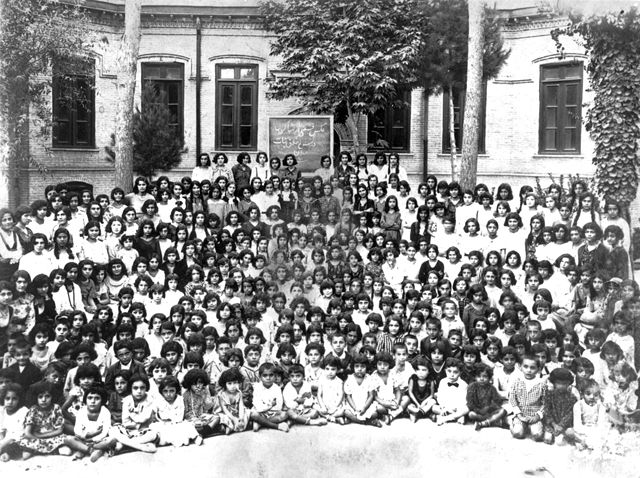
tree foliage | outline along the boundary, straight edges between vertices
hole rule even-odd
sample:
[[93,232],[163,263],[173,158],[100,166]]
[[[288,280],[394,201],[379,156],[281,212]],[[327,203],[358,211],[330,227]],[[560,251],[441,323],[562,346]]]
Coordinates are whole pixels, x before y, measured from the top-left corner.
[[596,166],[596,183],[598,191],[603,197],[618,200],[625,209],[637,195],[638,181],[640,126],[640,33],[640,17],[636,8],[605,15],[571,15],[569,26],[552,31],[552,37],[557,43],[559,54],[564,53],[560,39],[562,35],[573,37],[584,46],[589,56],[587,70],[595,98],[585,113],[585,126],[595,144],[593,161]]
[[[269,97],[278,100],[294,97],[299,98],[308,110],[318,113],[332,113],[346,108],[347,126],[356,134],[359,115],[372,113],[391,104],[402,104],[400,93],[417,82],[416,71],[418,55],[422,45],[421,19],[417,0],[268,0],[261,4],[265,30],[275,33],[270,52],[282,58],[281,69],[287,73],[268,79]],[[354,134],[354,145],[358,146],[358,137]]]
[[136,173],[151,177],[156,170],[170,170],[181,162],[181,154],[184,149],[184,142],[171,125],[172,115],[166,104],[164,92],[158,93],[151,84],[145,86],[142,92],[142,108],[137,108],[133,118],[134,156],[134,169]]
[[[425,20],[423,25],[424,41],[420,57],[419,69],[420,81],[428,95],[444,90],[465,88],[467,73],[469,18],[467,0],[430,0],[422,6]],[[506,49],[500,32],[501,23],[494,10],[485,7],[484,22],[483,79],[487,80],[496,77],[510,54],[510,50]]]
[[[164,92],[158,92],[150,82],[144,86],[142,93],[141,107],[137,107],[133,116],[133,169],[137,174],[150,178],[158,171],[167,171],[177,166],[181,160],[181,156],[185,151],[183,139],[179,136],[171,125],[172,119],[171,113],[166,104]],[[109,159],[115,161],[115,135],[111,136],[111,146],[105,148]]]
[[[9,196],[15,196],[17,192],[16,182],[19,166],[31,162],[43,172],[46,168],[32,159],[29,153],[29,136],[35,125],[34,133],[46,136],[50,135],[51,119],[50,93],[53,82],[74,72],[86,61],[92,37],[88,31],[86,18],[79,6],[71,1],[63,3],[57,0],[25,0],[15,1],[2,0],[0,20],[0,129],[0,141],[2,145],[2,174],[9,184]],[[15,203],[16,198],[12,197],[10,203]]]

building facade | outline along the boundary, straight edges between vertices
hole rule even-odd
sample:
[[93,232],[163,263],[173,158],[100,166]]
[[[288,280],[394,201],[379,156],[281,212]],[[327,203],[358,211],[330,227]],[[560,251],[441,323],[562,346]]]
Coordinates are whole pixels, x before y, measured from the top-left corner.
[[[279,73],[279,59],[270,54],[269,37],[261,28],[257,0],[190,1],[148,0],[143,1],[142,29],[136,90],[139,102],[142,85],[151,82],[161,91],[173,115],[176,132],[183,136],[187,150],[179,167],[169,172],[171,179],[191,174],[197,152],[225,151],[233,163],[238,152],[268,151],[268,118],[299,113],[302,105],[296,100],[268,101],[265,79]],[[582,125],[583,103],[589,101],[584,50],[568,41],[561,58],[549,32],[567,21],[533,7],[512,8],[508,0],[497,5],[505,21],[503,31],[505,45],[512,53],[497,78],[486,83],[477,181],[493,187],[506,180],[516,188],[541,176],[543,185],[549,185],[548,174],[590,176],[594,170],[591,162],[592,144]],[[114,185],[113,165],[106,152],[115,129],[117,53],[124,26],[124,0],[87,0],[86,5],[97,37],[96,48],[86,72],[78,74],[72,87],[89,92],[89,100],[70,107],[60,104],[54,84],[52,98],[55,129],[51,138],[31,141],[32,156],[48,170],[44,175],[35,166],[22,169],[20,176],[20,201],[27,202],[40,196],[45,185],[70,180],[92,183],[96,193],[109,192]],[[383,139],[388,149],[398,152],[413,184],[421,182],[427,173],[449,180],[450,173],[447,95],[439,94],[426,98],[421,88],[408,93],[406,109],[381,111],[360,122],[360,140],[369,144],[373,152]],[[454,91],[454,120],[457,143],[461,144],[464,91]],[[334,152],[350,147],[352,140],[345,125],[334,124]]]

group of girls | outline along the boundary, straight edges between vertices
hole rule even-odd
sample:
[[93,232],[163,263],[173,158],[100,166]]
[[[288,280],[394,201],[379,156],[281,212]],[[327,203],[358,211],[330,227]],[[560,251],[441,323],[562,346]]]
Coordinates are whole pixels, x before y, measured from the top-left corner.
[[509,183],[493,189],[479,183],[472,191],[431,176],[413,189],[396,153],[368,155],[342,152],[337,161],[325,155],[311,177],[301,175],[294,155],[270,159],[261,151],[253,164],[249,153],[241,153],[232,168],[225,153],[199,155],[192,177],[173,182],[165,175],[152,182],[137,177],[131,193],[115,187],[109,195],[69,191],[65,183],[45,188],[45,198],[14,210],[0,209],[0,396],[0,459],[60,452],[96,460],[127,447],[153,453],[158,445],[202,444],[202,437],[265,427],[287,431],[291,424],[359,423],[383,427],[398,417],[431,418],[438,423],[472,421],[478,427],[507,426],[515,438],[529,436],[550,443],[567,440],[584,449],[600,447],[609,430],[631,434],[638,420],[637,381],[640,291],[630,272],[630,227],[617,203],[604,200],[602,208],[583,181],[574,181],[568,191],[554,183],[543,191],[523,186],[516,198]]

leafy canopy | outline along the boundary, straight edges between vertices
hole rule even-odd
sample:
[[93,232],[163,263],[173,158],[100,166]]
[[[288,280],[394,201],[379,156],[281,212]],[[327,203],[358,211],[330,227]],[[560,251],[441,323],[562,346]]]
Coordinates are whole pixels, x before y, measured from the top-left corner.
[[368,114],[393,102],[402,104],[399,94],[402,90],[415,84],[417,79],[415,71],[422,42],[421,19],[417,0],[268,0],[261,4],[265,30],[275,33],[271,46],[271,53],[282,58],[281,67],[287,74],[267,79],[270,88],[269,97],[278,100],[293,97],[299,98],[307,108],[316,113],[333,112],[346,107],[350,114]]
[[[424,44],[420,57],[419,71],[422,83],[427,93],[431,94],[450,87],[464,89],[466,85],[468,41],[468,6],[466,0],[430,0],[422,6],[422,12],[425,19],[423,26]],[[495,78],[509,56],[511,50],[505,49],[500,30],[500,22],[494,11],[486,8],[484,18],[483,80]]]

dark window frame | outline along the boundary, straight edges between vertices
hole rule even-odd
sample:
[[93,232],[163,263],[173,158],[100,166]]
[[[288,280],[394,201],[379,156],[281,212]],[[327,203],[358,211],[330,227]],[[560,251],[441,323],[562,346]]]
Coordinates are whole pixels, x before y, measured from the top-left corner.
[[[459,120],[457,129],[454,124],[454,129],[459,132],[456,138],[456,152],[461,154],[462,148],[465,100],[465,90],[453,88],[454,98],[454,115],[458,114]],[[482,89],[481,108],[478,147],[478,154],[486,154],[486,111],[487,83],[483,80]],[[443,119],[442,154],[451,154],[451,149],[449,131],[449,91],[443,90]]]
[[[184,116],[185,102],[184,98],[185,80],[185,68],[183,63],[177,62],[144,62],[141,66],[141,82],[143,89],[145,84],[151,83],[158,87],[159,91],[164,93],[165,104],[170,107],[168,88],[173,84],[178,84],[178,99],[177,103],[178,107],[176,130],[181,140],[184,138]],[[166,78],[167,72],[163,79],[162,74],[158,76],[149,75],[149,70],[156,68],[164,69],[173,68],[179,68],[181,79],[171,78]]]
[[[367,135],[368,151],[374,152],[379,151],[389,151],[405,153],[410,151],[411,143],[411,91],[405,91],[403,94],[403,100],[407,104],[399,108],[392,106],[379,110],[374,113],[368,115],[367,128]],[[394,146],[391,140],[388,148],[372,146],[374,142],[372,135],[376,134],[376,130],[382,129],[382,139],[393,138],[393,130],[397,129],[394,123],[394,115],[400,110],[402,116],[403,141],[402,146]],[[374,128],[375,120],[375,116],[384,116],[382,121],[383,125],[382,128]]]
[[[56,74],[53,79],[52,84],[52,128],[51,143],[53,148],[78,149],[95,149],[96,116],[95,111],[95,71],[92,63],[86,63],[86,73],[62,74]],[[61,141],[56,133],[59,123],[69,122],[70,128],[70,137],[68,141]],[[78,135],[80,123],[87,123],[88,141],[81,141]],[[86,92],[82,94],[76,94],[79,90],[78,81],[86,81]],[[68,112],[65,118],[62,117],[63,106],[62,102],[68,102]],[[63,87],[74,93],[65,99],[61,91]],[[84,109],[87,119],[85,120],[80,119],[79,110],[84,105]]]
[[[583,81],[584,77],[583,73],[584,67],[582,62],[572,61],[566,62],[542,65],[540,67],[539,98],[539,131],[538,152],[542,155],[581,155],[582,109]],[[554,106],[558,110],[555,127],[547,127],[546,110]],[[570,149],[565,144],[565,134],[566,129],[575,129],[575,149]],[[546,99],[548,88],[554,86],[558,88],[556,105],[549,105]],[[568,86],[576,86],[576,98],[575,105],[566,106],[567,90]],[[555,142],[556,148],[550,148],[546,143],[546,131],[552,128],[556,130]],[[567,108],[573,108],[577,110],[577,120],[574,126],[567,126]],[[558,78],[550,79],[545,79],[545,71],[559,70]],[[567,68],[578,67],[579,75],[567,76]]]
[[[216,69],[215,96],[216,100],[215,115],[215,141],[216,149],[220,151],[257,151],[258,125],[258,102],[259,76],[259,64],[217,64]],[[240,124],[241,114],[241,96],[240,91],[242,87],[251,87],[251,104],[246,106],[251,106],[251,120],[249,124]],[[233,88],[232,113],[231,123],[227,124],[222,122],[223,112],[223,90],[227,87]],[[249,126],[250,130],[250,144],[241,144],[241,128]],[[223,127],[232,127],[232,143],[223,144]],[[254,79],[241,78],[240,69],[255,69]],[[221,78],[222,69],[234,69],[234,78]]]

